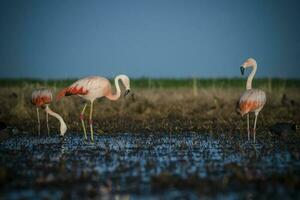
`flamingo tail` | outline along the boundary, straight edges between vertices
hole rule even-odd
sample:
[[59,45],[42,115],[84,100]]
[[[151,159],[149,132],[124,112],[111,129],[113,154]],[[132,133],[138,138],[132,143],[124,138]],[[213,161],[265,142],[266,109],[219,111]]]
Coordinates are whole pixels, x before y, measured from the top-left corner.
[[57,97],[56,98],[58,102],[62,97],[66,96],[66,91],[67,93],[68,88],[66,88],[64,89],[58,93]]

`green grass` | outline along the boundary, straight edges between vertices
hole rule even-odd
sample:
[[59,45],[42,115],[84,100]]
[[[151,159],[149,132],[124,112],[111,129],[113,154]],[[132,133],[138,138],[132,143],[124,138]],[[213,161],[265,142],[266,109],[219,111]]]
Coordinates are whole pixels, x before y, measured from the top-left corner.
[[[210,78],[187,78],[181,79],[161,78],[163,79],[155,78],[139,78],[137,79],[132,79],[131,84],[133,88],[193,88],[191,87],[206,88],[212,87],[219,88],[241,87],[245,87],[246,82],[246,78],[218,78],[214,79]],[[0,87],[15,86],[19,86],[34,85],[48,87],[46,86],[55,87],[65,87],[77,80],[75,79],[56,80],[26,79],[0,79]],[[255,79],[253,83],[254,87],[266,87],[270,89],[275,88],[280,88],[291,87],[296,88],[300,87],[300,79],[285,79],[275,78],[271,79],[265,78],[259,78]]]

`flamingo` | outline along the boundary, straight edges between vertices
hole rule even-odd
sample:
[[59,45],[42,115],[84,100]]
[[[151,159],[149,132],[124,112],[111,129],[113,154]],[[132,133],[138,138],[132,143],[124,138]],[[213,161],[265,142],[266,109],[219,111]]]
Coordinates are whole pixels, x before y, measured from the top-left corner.
[[[96,99],[104,97],[112,101],[115,101],[119,99],[121,95],[121,90],[119,85],[119,81],[121,81],[125,87],[124,97],[127,96],[130,91],[130,81],[127,75],[119,75],[114,78],[116,89],[116,93],[112,95],[112,90],[111,85],[108,79],[98,76],[92,76],[86,77],[76,81],[68,87],[64,89],[58,94],[57,98],[58,100],[65,96],[76,95],[81,97],[86,100],[90,101],[91,107],[90,105],[89,121],[91,136],[91,140],[94,141],[93,132],[93,123],[92,119],[93,107],[93,103]],[[85,140],[87,140],[87,135],[85,126],[84,121],[84,114],[87,104],[86,102],[80,114],[80,118],[84,133]]]
[[40,107],[44,109],[45,109],[46,115],[46,117],[48,136],[50,131],[48,121],[48,114],[58,119],[60,123],[60,135],[63,136],[67,130],[67,127],[62,117],[58,114],[54,112],[50,109],[49,105],[52,101],[52,94],[51,90],[43,88],[41,89],[37,89],[32,92],[32,96],[31,101],[36,107],[37,116],[38,124],[38,132],[40,136],[40,124],[39,109]]
[[241,115],[242,116],[246,115],[247,113],[247,122],[248,140],[250,140],[249,116],[249,112],[254,112],[255,116],[253,132],[254,137],[254,141],[255,143],[256,128],[257,118],[259,113],[263,108],[266,102],[266,95],[264,91],[259,89],[252,89],[252,81],[257,69],[257,63],[255,59],[251,58],[249,58],[242,64],[240,68],[242,76],[243,74],[244,76],[244,70],[247,68],[252,67],[253,69],[249,76],[248,77],[246,86],[246,90],[241,96],[237,106],[237,109]]

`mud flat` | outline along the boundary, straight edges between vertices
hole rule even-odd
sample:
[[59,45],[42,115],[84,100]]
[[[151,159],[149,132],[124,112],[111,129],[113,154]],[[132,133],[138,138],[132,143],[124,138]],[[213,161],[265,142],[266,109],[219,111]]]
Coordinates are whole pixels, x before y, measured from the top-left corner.
[[253,198],[257,197],[268,198],[282,198],[286,199],[299,197],[300,175],[300,138],[296,135],[284,140],[276,138],[262,139],[255,144],[247,141],[245,137],[239,135],[191,133],[171,134],[167,133],[161,134],[141,133],[133,134],[129,133],[96,135],[94,144],[83,141],[83,134],[70,133],[63,139],[55,136],[45,137],[27,136],[23,134],[17,134],[0,143],[0,198],[7,199],[16,199],[27,198],[31,199],[50,198],[80,199],[85,198],[108,198],[115,197],[136,199],[141,198],[183,198],[196,199],[200,197],[226,199]]

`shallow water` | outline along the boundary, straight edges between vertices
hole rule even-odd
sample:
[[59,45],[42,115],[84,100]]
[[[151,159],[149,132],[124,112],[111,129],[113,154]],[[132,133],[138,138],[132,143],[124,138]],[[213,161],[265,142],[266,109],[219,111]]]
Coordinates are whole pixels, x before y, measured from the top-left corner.
[[[212,183],[212,187],[225,177],[232,177],[229,182],[242,179],[245,175],[248,181],[254,179],[265,180],[275,175],[284,177],[287,172],[293,173],[298,180],[300,169],[300,161],[297,152],[283,146],[277,147],[275,143],[258,142],[254,144],[239,138],[230,138],[223,136],[214,136],[207,134],[188,133],[171,135],[167,134],[125,134],[97,135],[94,143],[84,141],[82,135],[76,134],[70,134],[62,139],[56,136],[50,137],[15,136],[1,143],[0,150],[0,169],[1,197],[8,199],[17,199],[24,198],[37,199],[48,198],[52,199],[63,198],[79,199],[84,197],[95,198],[145,199],[166,198],[172,199],[177,198],[196,199],[200,196],[210,198],[228,199],[251,198],[260,195],[260,190],[255,187],[256,182],[239,186],[231,183],[220,191],[215,191],[208,185],[204,188],[192,187],[184,187],[173,186],[169,183],[164,183],[165,188],[161,188],[161,183],[156,180],[166,180],[165,175],[175,177],[181,180],[188,180],[192,177],[196,177],[194,181],[200,183],[208,180]],[[266,186],[266,196],[278,195],[292,198],[300,194],[289,185],[278,181],[272,182],[270,186]],[[164,178],[154,179],[160,176]],[[296,185],[300,183],[296,179]]]

